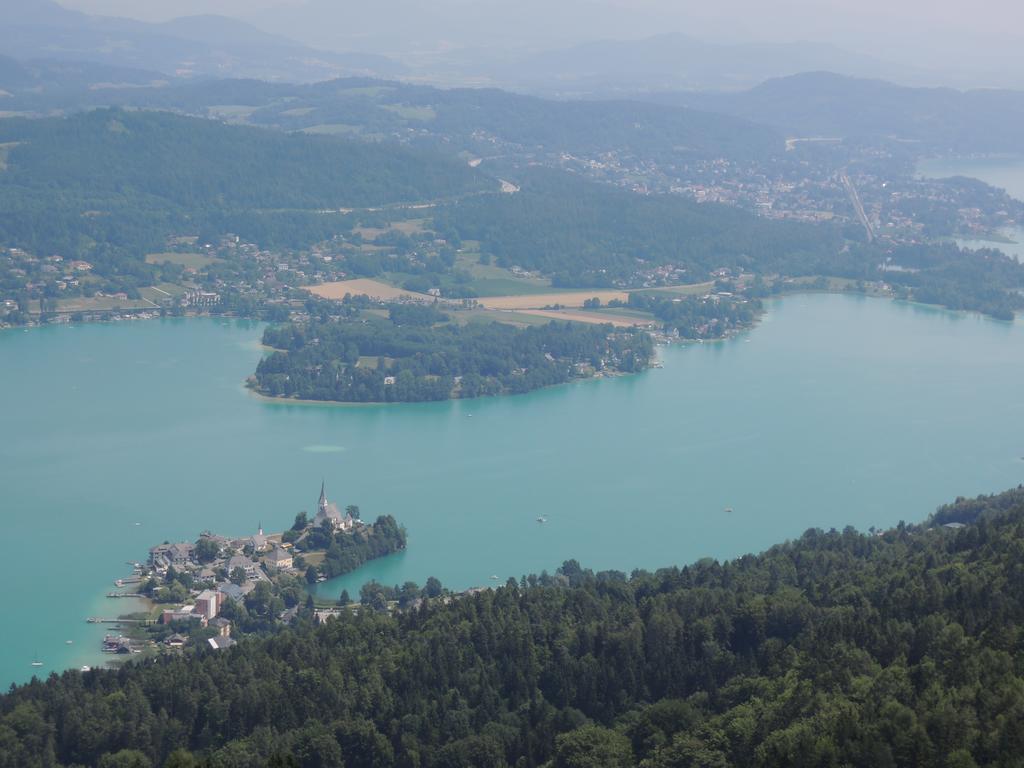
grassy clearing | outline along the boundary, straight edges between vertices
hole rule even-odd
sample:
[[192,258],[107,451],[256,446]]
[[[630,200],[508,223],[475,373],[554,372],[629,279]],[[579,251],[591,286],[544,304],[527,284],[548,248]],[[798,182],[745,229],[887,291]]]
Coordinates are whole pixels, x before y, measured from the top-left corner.
[[426,231],[426,225],[429,220],[422,218],[417,219],[409,219],[393,222],[390,227],[393,230],[409,235],[422,233]]
[[403,104],[391,104],[387,105],[382,105],[384,109],[398,115],[404,119],[423,122],[429,122],[436,118],[436,112],[431,106],[415,106]]
[[359,126],[349,124],[337,123],[332,124],[319,124],[301,129],[302,133],[317,135],[347,135],[358,134],[362,131]]
[[155,303],[159,303],[179,297],[187,291],[185,287],[177,284],[169,283],[161,283],[156,286],[145,287],[139,289],[140,294],[143,298]]
[[641,310],[626,308],[598,308],[596,309],[587,310],[587,314],[600,315],[606,315],[617,318],[624,319],[634,319],[638,322],[645,323],[656,322],[655,316],[650,313]]
[[126,299],[119,299],[105,296],[88,298],[80,297],[57,300],[57,311],[61,313],[104,311],[127,309],[152,309],[157,308],[154,302],[143,299],[138,300]]
[[473,279],[471,285],[479,296],[509,296],[535,294],[548,292],[552,289],[550,280],[542,278],[529,278],[517,276],[509,270],[492,264],[480,264],[479,255],[474,249],[457,254],[455,268],[467,272]]
[[248,105],[215,105],[208,107],[208,112],[211,116],[230,121],[245,121],[256,111],[257,107]]
[[522,317],[533,317],[545,320],[555,320],[581,322],[592,324],[610,324],[616,327],[624,327],[645,326],[653,321],[650,317],[639,317],[616,314],[611,311],[603,312],[599,310],[579,310],[575,309],[559,310],[530,310],[517,311],[513,313]]
[[543,325],[550,322],[550,318],[541,317],[519,312],[510,312],[479,309],[474,309],[450,313],[455,323],[462,325],[499,322],[522,327],[534,325]]
[[527,296],[550,293],[551,285],[549,281],[532,281],[527,279],[512,277],[504,277],[500,278],[476,278],[470,284],[482,301],[492,297]]
[[199,253],[162,252],[147,254],[145,258],[146,263],[153,264],[160,264],[167,262],[188,268],[189,267],[199,269],[210,265],[218,261],[218,259]]
[[428,219],[410,219],[392,222],[387,228],[369,227],[358,226],[353,228],[353,232],[360,235],[365,240],[374,241],[379,237],[393,231],[408,235],[419,234],[425,232]]
[[691,284],[639,290],[634,292],[644,295],[663,295],[668,294],[684,296],[695,295],[704,295],[714,290],[714,282],[704,282],[706,283]]
[[582,308],[584,301],[591,298],[598,298],[603,304],[613,300],[627,301],[629,294],[623,291],[582,289],[552,293],[540,293],[532,295],[521,295],[515,296],[509,295],[479,298],[479,304],[491,309],[521,310],[540,309],[547,306],[559,305],[570,308]]
[[302,555],[308,565],[314,565],[319,566],[325,558],[325,552],[304,552]]
[[360,356],[356,367],[373,370],[377,370],[380,366],[382,361],[385,369],[391,368],[397,360],[394,358],[383,356]]
[[359,96],[375,97],[397,90],[392,86],[367,86],[365,87],[355,87],[338,89],[335,93],[338,95]]

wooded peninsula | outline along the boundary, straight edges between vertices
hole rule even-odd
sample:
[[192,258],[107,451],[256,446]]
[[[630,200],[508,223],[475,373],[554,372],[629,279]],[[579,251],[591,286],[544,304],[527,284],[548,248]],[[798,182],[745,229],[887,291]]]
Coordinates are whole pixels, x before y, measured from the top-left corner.
[[649,366],[653,356],[653,342],[648,334],[638,329],[615,329],[608,325],[556,322],[523,328],[496,322],[459,324],[435,306],[392,305],[386,319],[354,310],[344,317],[268,327],[264,333],[264,344],[277,350],[260,361],[249,385],[262,395],[310,400],[349,402],[412,402],[522,393],[587,377],[638,372]]

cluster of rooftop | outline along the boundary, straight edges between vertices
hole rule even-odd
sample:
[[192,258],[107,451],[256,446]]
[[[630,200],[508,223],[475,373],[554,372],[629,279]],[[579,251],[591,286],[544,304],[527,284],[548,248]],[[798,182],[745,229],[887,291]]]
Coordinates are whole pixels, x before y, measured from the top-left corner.
[[[164,583],[169,583],[176,574],[188,574],[194,587],[180,604],[162,611],[159,620],[161,624],[184,621],[195,622],[200,627],[214,626],[219,632],[207,641],[214,648],[228,647],[234,643],[230,636],[230,622],[219,616],[226,601],[242,601],[262,582],[272,583],[275,576],[296,572],[296,556],[293,543],[282,533],[265,533],[261,523],[255,534],[239,538],[230,538],[205,531],[196,542],[165,543],[150,548],[148,564],[142,575]],[[322,530],[329,527],[332,532],[350,534],[366,526],[352,514],[352,508],[343,513],[327,497],[323,483],[312,525]],[[180,635],[172,635],[164,641],[170,647],[180,643]]]

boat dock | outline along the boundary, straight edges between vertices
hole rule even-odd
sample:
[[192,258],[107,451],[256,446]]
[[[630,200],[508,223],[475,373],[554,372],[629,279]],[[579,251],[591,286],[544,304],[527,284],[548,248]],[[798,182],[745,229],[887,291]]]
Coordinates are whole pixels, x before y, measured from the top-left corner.
[[155,623],[155,620],[151,619],[135,619],[113,618],[90,617],[86,621],[91,624],[132,624],[147,625]]

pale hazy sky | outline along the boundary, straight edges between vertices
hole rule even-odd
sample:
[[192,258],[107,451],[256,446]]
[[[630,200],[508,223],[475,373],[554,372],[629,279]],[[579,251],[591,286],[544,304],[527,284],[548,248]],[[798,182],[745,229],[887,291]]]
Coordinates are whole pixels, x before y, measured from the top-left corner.
[[1024,2],[1015,0],[196,0],[58,0],[67,8],[154,21],[190,14],[218,13],[248,20],[262,27],[322,48],[379,50],[413,44],[428,48],[446,45],[458,48],[472,43],[553,47],[597,38],[636,37],[671,31],[722,41],[783,41],[806,40],[829,42],[884,58],[927,65],[938,63],[976,68],[1007,66],[1009,61],[1020,62],[1024,38]]

